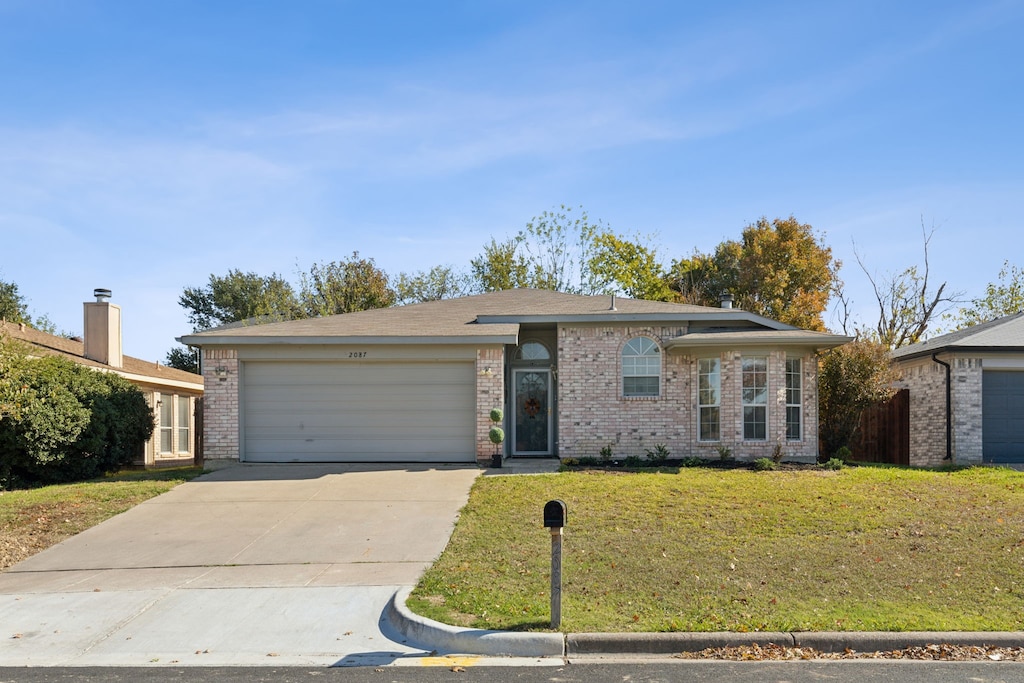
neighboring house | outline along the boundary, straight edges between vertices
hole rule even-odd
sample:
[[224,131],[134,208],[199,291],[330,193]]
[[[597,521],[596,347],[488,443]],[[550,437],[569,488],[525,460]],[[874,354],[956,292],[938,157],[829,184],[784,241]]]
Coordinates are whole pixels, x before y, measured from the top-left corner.
[[84,303],[84,339],[70,339],[45,333],[24,325],[5,322],[0,323],[0,334],[23,341],[32,347],[34,353],[66,357],[77,363],[101,372],[114,372],[137,385],[154,411],[156,426],[153,436],[139,455],[136,464],[148,467],[174,466],[192,464],[199,455],[201,435],[197,433],[196,409],[203,392],[202,378],[198,375],[127,356],[122,354],[121,309],[108,301],[110,291],[98,289],[94,293],[97,301]]
[[665,444],[674,456],[718,457],[717,448],[725,445],[739,458],[770,456],[778,443],[788,458],[812,461],[817,457],[817,352],[849,341],[848,337],[805,331],[740,310],[531,290],[514,290],[305,320],[216,329],[180,337],[180,342],[201,348],[205,383],[205,461],[280,462],[350,462],[355,461],[490,462],[495,447],[488,439],[491,408],[505,409],[506,457],[595,456],[607,445],[620,458]]
[[943,464],[1024,463],[1024,312],[933,338],[895,350],[892,356],[903,377],[900,386],[910,389],[910,464],[916,466],[935,466]]

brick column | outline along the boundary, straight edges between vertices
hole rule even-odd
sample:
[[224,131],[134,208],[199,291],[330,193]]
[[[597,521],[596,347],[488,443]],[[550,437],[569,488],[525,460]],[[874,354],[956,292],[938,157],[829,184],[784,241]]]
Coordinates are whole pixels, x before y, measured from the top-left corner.
[[216,467],[218,463],[237,462],[239,458],[239,384],[237,351],[232,349],[204,348],[203,352],[204,402],[204,460],[208,466]]
[[[476,455],[478,464],[485,466],[490,465],[495,450],[500,448],[504,452],[505,444],[496,447],[489,439],[489,431],[494,424],[490,418],[490,411],[494,408],[500,408],[504,413],[506,409],[504,393],[504,348],[478,348],[475,367],[476,373],[476,403],[477,407],[476,436]],[[496,425],[504,429],[508,438],[507,418],[503,423]]]

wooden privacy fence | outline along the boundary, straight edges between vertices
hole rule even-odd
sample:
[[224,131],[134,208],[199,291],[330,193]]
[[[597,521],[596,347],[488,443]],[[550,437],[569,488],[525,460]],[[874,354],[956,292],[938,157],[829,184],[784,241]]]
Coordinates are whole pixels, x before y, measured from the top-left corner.
[[910,396],[909,389],[901,389],[888,402],[877,404],[865,410],[861,417],[860,428],[857,436],[851,445],[852,459],[856,461],[909,465],[910,445]]

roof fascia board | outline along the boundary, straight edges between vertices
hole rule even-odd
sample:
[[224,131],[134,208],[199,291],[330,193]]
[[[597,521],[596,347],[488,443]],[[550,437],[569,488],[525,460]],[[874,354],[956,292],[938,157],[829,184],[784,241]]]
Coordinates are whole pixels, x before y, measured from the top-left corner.
[[480,315],[475,321],[480,324],[578,323],[585,322],[599,323],[614,322],[670,322],[680,324],[696,321],[741,321],[754,322],[775,330],[794,330],[798,328],[750,313],[732,314],[704,313],[614,313],[558,315],[554,314],[506,315]]
[[518,335],[514,334],[501,335],[439,336],[297,336],[230,336],[226,335],[204,336],[188,335],[176,338],[180,343],[195,347],[210,346],[275,345],[355,345],[364,344],[425,345],[453,345],[518,344]]
[[950,345],[948,346],[941,346],[893,357],[893,361],[902,361],[923,358],[930,358],[933,354],[958,353],[983,354],[987,353],[996,354],[1020,354],[1024,353],[1024,345],[1018,346],[960,346]]

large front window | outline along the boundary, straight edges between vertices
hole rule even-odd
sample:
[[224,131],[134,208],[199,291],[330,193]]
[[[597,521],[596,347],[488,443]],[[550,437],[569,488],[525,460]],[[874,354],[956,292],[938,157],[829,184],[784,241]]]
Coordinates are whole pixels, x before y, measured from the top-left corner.
[[742,399],[744,440],[767,440],[767,404],[768,394],[767,371],[767,357],[743,357],[742,362]]
[[699,441],[715,441],[720,440],[720,386],[721,382],[720,361],[716,359],[698,359],[698,395],[699,415],[698,419]]
[[191,401],[189,396],[181,396],[168,393],[157,395],[157,424],[159,453],[167,455],[173,453],[186,454],[191,452]]
[[623,396],[628,397],[654,397],[659,396],[661,363],[660,349],[655,341],[646,337],[638,337],[627,342],[622,351],[622,378]]
[[801,359],[795,358],[786,360],[786,439],[792,441],[799,441],[802,437],[802,388]]

